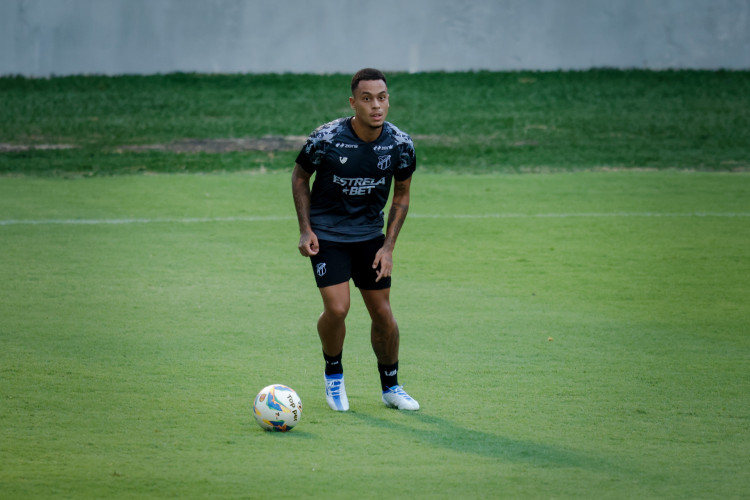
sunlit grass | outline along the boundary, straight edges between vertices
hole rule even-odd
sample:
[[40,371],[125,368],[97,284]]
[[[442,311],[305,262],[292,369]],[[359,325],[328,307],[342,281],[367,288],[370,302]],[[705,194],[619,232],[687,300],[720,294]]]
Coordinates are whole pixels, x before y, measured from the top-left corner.
[[[384,477],[398,498],[583,498],[741,498],[750,487],[746,464],[750,458],[748,355],[750,179],[747,174],[697,173],[668,171],[465,176],[417,173],[412,184],[412,207],[396,249],[393,306],[401,328],[401,381],[423,407],[416,415],[389,410],[381,402],[366,310],[359,300],[352,301],[344,359],[351,413],[331,413],[323,397],[322,358],[315,323],[321,307],[309,263],[296,251],[297,235],[287,173],[0,179],[0,402],[0,490],[6,498],[134,498],[157,497],[266,498],[271,484],[301,497],[382,498]],[[304,402],[302,422],[288,435],[265,433],[254,423],[249,407],[256,392],[271,382],[295,387]]]

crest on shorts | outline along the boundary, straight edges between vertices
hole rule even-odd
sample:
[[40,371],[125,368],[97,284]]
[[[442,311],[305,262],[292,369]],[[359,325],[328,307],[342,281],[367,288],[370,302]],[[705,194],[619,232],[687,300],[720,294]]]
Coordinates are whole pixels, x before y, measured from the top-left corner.
[[318,263],[316,266],[316,274],[320,277],[324,276],[325,275],[327,271],[326,267],[326,263]]
[[383,155],[378,157],[378,162],[377,167],[382,170],[386,170],[390,168],[391,164],[391,156],[389,155]]

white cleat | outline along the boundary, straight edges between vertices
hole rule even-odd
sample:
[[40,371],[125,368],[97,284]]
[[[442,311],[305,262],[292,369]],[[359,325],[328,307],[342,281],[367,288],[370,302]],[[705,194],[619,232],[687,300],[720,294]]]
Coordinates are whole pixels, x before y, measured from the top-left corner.
[[349,411],[349,404],[345,388],[343,374],[338,374],[329,376],[325,374],[326,394],[326,401],[331,409],[337,411]]
[[402,386],[394,386],[382,393],[382,400],[387,407],[392,408],[396,408],[400,410],[419,410],[420,407],[418,402],[411,397],[404,391]]

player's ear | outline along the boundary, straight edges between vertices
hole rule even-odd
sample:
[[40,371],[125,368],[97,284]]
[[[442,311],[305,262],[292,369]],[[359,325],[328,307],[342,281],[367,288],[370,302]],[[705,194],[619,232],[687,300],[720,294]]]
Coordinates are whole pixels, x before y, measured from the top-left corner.
[[355,100],[353,96],[350,96],[349,99],[350,107],[353,109],[355,109]]

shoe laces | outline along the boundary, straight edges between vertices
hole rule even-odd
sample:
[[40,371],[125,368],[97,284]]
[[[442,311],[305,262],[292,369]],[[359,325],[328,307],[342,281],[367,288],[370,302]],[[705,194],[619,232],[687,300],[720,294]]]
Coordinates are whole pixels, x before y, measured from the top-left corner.
[[398,385],[400,386],[394,386],[389,388],[389,392],[396,395],[400,396],[408,400],[412,400],[414,398],[412,398],[404,391],[402,386]]
[[329,395],[335,397],[340,395],[341,385],[342,380],[326,380],[326,390]]

